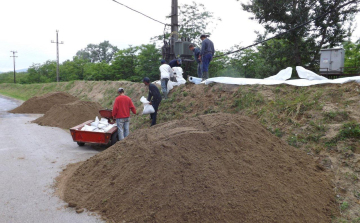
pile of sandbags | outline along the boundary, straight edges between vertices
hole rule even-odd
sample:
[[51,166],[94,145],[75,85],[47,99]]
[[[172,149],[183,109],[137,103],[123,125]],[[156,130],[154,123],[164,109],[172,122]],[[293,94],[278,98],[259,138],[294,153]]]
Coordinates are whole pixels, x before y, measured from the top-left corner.
[[96,117],[94,122],[90,123],[90,125],[86,125],[80,130],[83,131],[100,132],[107,132],[114,127],[118,126],[116,124],[112,124],[108,123],[108,120],[104,118],[98,119],[100,118]]

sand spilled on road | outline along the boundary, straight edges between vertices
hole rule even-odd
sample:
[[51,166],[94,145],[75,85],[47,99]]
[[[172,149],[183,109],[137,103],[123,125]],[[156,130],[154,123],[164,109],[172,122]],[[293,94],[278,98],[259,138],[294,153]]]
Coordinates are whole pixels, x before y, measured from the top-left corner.
[[59,104],[64,104],[73,102],[79,99],[67,93],[61,92],[52,92],[54,93],[49,93],[41,96],[35,97],[32,98],[26,101],[20,106],[8,112],[15,113],[27,113],[40,114],[44,114],[53,106]]
[[124,140],[81,164],[73,173],[66,177],[66,183],[62,187],[64,200],[80,208],[85,208],[99,213],[113,222],[331,222],[331,216],[338,214],[329,175],[317,168],[311,156],[286,144],[263,128],[258,122],[243,116],[227,114],[212,114],[189,119],[169,122],[147,129],[137,130]]
[[53,106],[50,110],[45,113],[45,115],[33,121],[33,122],[43,126],[49,126],[63,128],[70,128],[78,125],[86,121],[91,120],[95,120],[96,115],[100,118],[99,110],[101,109],[101,105],[99,103],[86,101],[76,101],[71,103],[65,104],[58,104]]

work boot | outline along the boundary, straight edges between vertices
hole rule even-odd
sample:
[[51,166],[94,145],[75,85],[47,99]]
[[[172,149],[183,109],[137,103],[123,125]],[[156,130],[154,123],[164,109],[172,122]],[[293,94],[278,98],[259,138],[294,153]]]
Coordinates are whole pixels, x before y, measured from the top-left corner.
[[202,81],[205,81],[207,78],[208,80],[209,74],[208,72],[203,72]]

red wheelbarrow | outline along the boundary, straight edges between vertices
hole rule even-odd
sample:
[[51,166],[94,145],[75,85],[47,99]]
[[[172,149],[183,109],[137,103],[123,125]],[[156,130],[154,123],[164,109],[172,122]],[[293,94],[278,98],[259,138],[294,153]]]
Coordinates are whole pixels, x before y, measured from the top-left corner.
[[[76,142],[80,146],[84,146],[86,142],[87,143],[94,144],[114,145],[118,140],[117,127],[115,126],[106,132],[101,132],[81,131],[81,129],[86,125],[90,125],[93,121],[94,120],[90,120],[72,128],[70,128],[70,132],[72,136],[74,142]],[[100,110],[99,112],[100,116],[107,119],[110,125],[115,123],[115,121],[112,117],[112,110],[106,109],[104,110]]]

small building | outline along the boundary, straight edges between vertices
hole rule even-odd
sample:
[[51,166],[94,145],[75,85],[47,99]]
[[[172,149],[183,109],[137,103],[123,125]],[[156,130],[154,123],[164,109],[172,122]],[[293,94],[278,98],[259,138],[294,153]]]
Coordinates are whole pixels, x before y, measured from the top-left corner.
[[333,48],[329,49],[322,49],[320,52],[321,56],[320,57],[320,75],[326,76],[335,75],[342,75],[344,72],[345,52],[346,51],[342,48]]

